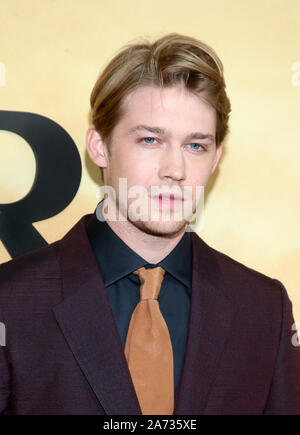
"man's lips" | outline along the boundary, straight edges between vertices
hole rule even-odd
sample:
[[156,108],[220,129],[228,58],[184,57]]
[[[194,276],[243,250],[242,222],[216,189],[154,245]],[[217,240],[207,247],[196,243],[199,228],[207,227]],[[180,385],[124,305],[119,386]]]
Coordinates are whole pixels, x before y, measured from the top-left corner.
[[166,193],[152,196],[152,198],[157,200],[164,201],[176,201],[183,202],[184,200],[184,198],[180,196],[173,194],[164,194]]

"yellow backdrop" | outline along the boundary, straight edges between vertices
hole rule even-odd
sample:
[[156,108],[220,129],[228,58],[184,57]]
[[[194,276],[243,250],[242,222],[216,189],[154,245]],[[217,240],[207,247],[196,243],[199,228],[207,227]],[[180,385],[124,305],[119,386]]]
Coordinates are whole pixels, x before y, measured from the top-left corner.
[[[184,33],[199,38],[214,47],[224,63],[227,85],[232,104],[231,129],[218,173],[210,185],[206,196],[205,221],[200,235],[211,245],[247,265],[270,276],[281,280],[286,286],[294,305],[295,320],[300,322],[300,279],[299,275],[300,241],[299,229],[300,213],[299,197],[300,189],[299,169],[300,153],[299,106],[300,94],[300,0],[212,0],[208,1],[196,0],[83,0],[1,0],[0,54],[0,109],[38,113],[54,120],[66,129],[78,146],[83,166],[83,177],[78,193],[70,205],[56,217],[33,224],[49,243],[63,236],[82,215],[93,211],[98,201],[98,173],[89,162],[85,150],[85,133],[88,127],[89,95],[100,70],[117,50],[126,43],[141,37],[157,38],[168,32]],[[30,146],[17,135],[0,130],[0,203],[13,202],[23,197],[29,190],[34,180],[35,162]],[[0,241],[0,263],[11,258]]]

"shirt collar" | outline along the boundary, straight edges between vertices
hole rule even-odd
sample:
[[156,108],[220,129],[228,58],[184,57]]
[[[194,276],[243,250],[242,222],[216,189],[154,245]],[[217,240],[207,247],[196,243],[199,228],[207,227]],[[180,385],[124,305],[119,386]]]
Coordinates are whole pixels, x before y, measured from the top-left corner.
[[[160,266],[189,289],[191,286],[191,282],[192,254],[190,232],[186,231],[177,245],[165,258],[155,265],[149,263],[130,248],[110,227],[105,221],[101,212],[103,201],[98,204],[96,211],[87,222],[86,226],[87,234],[95,254],[103,279],[105,287],[110,285],[141,267],[149,267]],[[101,215],[101,220],[97,219]]]

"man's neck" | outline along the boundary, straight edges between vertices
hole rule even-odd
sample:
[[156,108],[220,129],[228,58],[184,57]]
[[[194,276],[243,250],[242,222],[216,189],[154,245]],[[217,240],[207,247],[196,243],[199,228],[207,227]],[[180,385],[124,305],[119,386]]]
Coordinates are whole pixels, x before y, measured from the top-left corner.
[[128,221],[111,221],[107,220],[106,222],[124,243],[149,263],[156,264],[165,258],[175,247],[179,242],[183,236],[185,231],[185,227],[175,234],[164,236],[149,234],[136,227]]

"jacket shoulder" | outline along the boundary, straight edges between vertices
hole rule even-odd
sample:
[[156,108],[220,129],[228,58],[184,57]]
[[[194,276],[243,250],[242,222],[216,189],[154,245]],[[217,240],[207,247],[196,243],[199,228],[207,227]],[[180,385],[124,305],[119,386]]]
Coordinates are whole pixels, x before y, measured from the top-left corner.
[[211,248],[215,256],[222,271],[225,276],[231,275],[243,277],[248,280],[254,283],[255,282],[268,285],[273,285],[279,282],[275,279],[236,260],[228,255],[213,248]]
[[254,300],[260,300],[267,294],[270,296],[280,300],[282,296],[286,291],[282,283],[277,279],[273,278],[242,263],[222,252],[210,246],[201,238],[197,235],[195,242],[200,246],[200,252],[206,253],[205,254],[210,260],[206,260],[206,264],[213,265],[211,275],[217,275],[221,278],[219,282],[223,282],[228,290],[231,297],[240,299],[246,296],[250,297]]
[[57,241],[48,245],[25,254],[19,257],[0,264],[0,295],[4,293],[7,289],[10,293],[17,287],[22,286],[24,290],[29,285],[47,280],[55,279],[60,275],[60,271],[58,257],[58,247],[59,241]]

